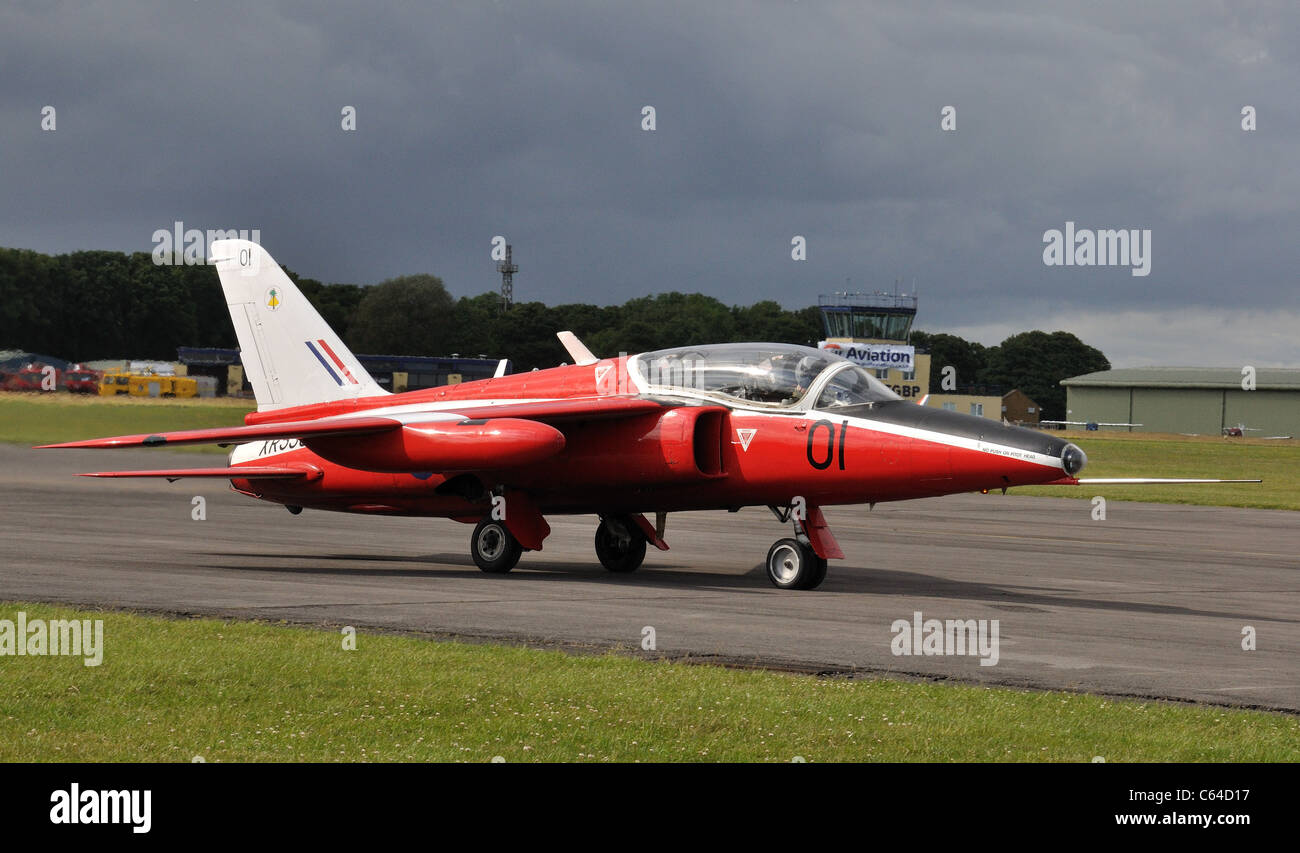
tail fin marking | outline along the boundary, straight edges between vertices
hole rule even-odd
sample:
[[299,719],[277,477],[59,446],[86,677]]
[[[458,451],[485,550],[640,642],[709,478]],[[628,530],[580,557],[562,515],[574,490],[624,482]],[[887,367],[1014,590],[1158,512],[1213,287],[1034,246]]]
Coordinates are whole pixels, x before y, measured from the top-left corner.
[[260,411],[386,394],[267,252],[258,245],[246,240],[217,240],[211,244],[211,262],[216,265],[241,350],[245,373],[254,390]]

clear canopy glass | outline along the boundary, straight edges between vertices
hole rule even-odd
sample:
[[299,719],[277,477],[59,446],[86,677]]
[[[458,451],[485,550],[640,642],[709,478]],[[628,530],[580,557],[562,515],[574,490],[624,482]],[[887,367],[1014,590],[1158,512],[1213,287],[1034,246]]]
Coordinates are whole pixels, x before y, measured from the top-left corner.
[[793,345],[769,343],[737,343],[661,350],[635,356],[634,363],[642,379],[654,389],[676,389],[717,396],[764,406],[792,406],[800,402],[824,373],[833,374],[817,399],[817,408],[879,402],[900,398],[865,370],[838,356],[822,350]]

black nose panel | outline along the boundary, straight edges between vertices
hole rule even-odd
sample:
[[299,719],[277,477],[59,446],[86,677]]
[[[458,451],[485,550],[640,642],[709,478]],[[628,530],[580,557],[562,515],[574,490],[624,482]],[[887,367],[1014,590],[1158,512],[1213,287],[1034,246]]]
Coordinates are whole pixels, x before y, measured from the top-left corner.
[[1064,468],[1066,474],[1072,477],[1078,474],[1085,466],[1087,462],[1087,457],[1083,450],[1069,442],[1062,451],[1061,456]]
[[838,407],[827,411],[960,437],[992,443],[1062,459],[1069,448],[1073,448],[1079,458],[1079,470],[1086,459],[1081,449],[1065,441],[1038,430],[1004,424],[988,418],[935,408],[904,401],[891,401],[867,405]]

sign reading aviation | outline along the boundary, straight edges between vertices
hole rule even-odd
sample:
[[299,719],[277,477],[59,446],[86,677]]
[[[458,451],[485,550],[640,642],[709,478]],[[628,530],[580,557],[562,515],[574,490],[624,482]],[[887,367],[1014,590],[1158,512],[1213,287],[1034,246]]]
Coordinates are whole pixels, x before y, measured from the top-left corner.
[[818,341],[819,348],[828,350],[868,369],[885,369],[890,368],[905,371],[914,370],[915,347],[910,345],[847,343],[824,341]]

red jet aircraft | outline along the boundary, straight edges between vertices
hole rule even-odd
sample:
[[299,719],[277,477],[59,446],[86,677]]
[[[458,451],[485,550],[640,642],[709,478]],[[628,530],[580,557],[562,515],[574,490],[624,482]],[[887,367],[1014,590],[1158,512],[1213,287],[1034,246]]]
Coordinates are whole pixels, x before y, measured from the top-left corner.
[[787,344],[747,343],[693,346],[598,360],[570,333],[559,333],[576,364],[395,395],[382,391],[265,250],[250,241],[214,241],[211,249],[259,409],[240,427],[125,436],[46,446],[62,448],[166,447],[193,444],[235,445],[227,467],[93,473],[97,477],[222,478],[243,495],[285,505],[295,515],[305,508],[360,513],[444,517],[476,525],[469,544],[474,561],[485,572],[508,572],[526,550],[540,550],[550,531],[547,514],[596,514],[595,554],[610,572],[631,572],[642,563],[648,543],[663,551],[668,512],[767,506],[794,534],[773,544],[766,559],[768,577],[780,589],[813,589],[824,580],[828,559],[844,557],[820,509],[827,505],[877,503],[1034,484],[1213,482],[1197,480],[1077,480],[1087,458],[1078,446],[1044,433],[904,401],[863,368],[825,351]]

